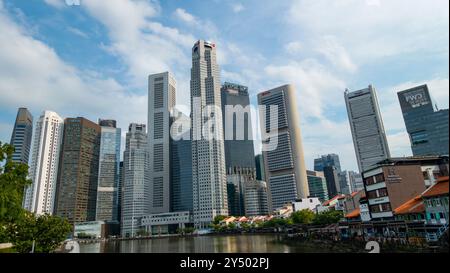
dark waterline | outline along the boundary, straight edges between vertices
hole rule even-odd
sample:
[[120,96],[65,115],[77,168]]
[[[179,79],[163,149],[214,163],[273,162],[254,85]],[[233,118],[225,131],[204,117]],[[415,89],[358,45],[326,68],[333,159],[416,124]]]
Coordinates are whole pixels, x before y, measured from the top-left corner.
[[281,241],[282,237],[278,235],[263,234],[265,235],[241,235],[219,236],[180,237],[176,237],[152,239],[102,242],[82,245],[80,247],[81,253],[295,253],[318,252],[326,252],[319,245],[315,246],[287,245]]

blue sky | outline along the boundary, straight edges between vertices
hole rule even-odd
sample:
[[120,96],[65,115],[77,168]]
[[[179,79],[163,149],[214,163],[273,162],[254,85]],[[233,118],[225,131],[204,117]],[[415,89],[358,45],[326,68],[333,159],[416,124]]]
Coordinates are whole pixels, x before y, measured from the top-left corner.
[[189,101],[190,56],[193,43],[200,38],[217,42],[222,81],[231,81],[249,86],[253,103],[257,93],[287,83],[296,84],[307,166],[312,168],[314,156],[327,153],[339,153],[344,168],[351,170],[357,169],[343,95],[345,88],[352,90],[364,88],[371,84],[377,89],[391,152],[395,156],[410,155],[409,143],[395,92],[420,84],[427,83],[440,108],[448,108],[449,86],[449,2],[445,0],[339,0],[283,0],[279,1],[245,0],[159,0],[83,0],[80,6],[67,6],[64,0],[0,0],[0,141],[9,142],[17,107],[29,107],[36,120],[43,110],[54,110],[64,117],[83,116],[95,121],[99,118],[114,118],[125,131],[130,122],[146,122],[147,78],[149,74],[168,70],[173,72],[178,82],[177,101],[180,105]]

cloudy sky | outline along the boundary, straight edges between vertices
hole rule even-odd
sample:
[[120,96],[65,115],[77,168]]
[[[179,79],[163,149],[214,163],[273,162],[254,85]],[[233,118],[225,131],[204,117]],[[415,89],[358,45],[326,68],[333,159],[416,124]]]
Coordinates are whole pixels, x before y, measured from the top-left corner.
[[312,169],[314,157],[321,154],[336,153],[340,155],[343,168],[355,171],[357,167],[343,96],[345,88],[352,90],[362,89],[372,83],[377,90],[391,153],[397,156],[410,155],[411,151],[396,95],[397,91],[425,83],[429,85],[432,95],[440,108],[448,108],[449,90],[449,0],[282,0],[278,1],[266,0],[134,0],[81,0],[80,6],[68,6],[64,0],[0,0],[0,142],[9,142],[17,107],[28,107],[36,119],[43,110],[54,110],[64,117],[83,116],[94,121],[100,118],[114,118],[125,131],[130,122],[146,123],[147,75],[169,70],[173,72],[178,82],[177,99],[178,104],[188,103],[192,45],[198,38],[217,42],[222,81],[230,81],[249,86],[254,104],[257,93],[287,83],[296,84],[307,166]]

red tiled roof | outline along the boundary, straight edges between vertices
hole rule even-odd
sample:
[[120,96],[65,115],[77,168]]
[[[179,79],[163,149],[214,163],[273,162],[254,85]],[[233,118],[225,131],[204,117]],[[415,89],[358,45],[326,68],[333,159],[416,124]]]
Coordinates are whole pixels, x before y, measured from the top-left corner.
[[420,195],[409,200],[398,207],[394,210],[394,214],[398,214],[396,215],[402,214],[421,213],[425,212],[425,207],[422,199]]
[[345,195],[341,194],[338,195],[329,200],[324,202],[323,205],[323,206],[327,206],[333,201],[337,199],[340,199],[345,198]]
[[358,208],[349,213],[345,215],[345,218],[356,218],[360,216],[360,208]]
[[424,192],[423,191],[422,197],[430,197],[442,195],[448,195],[449,193],[449,178],[447,175],[446,177],[442,177],[438,179],[437,183],[432,186],[429,188]]

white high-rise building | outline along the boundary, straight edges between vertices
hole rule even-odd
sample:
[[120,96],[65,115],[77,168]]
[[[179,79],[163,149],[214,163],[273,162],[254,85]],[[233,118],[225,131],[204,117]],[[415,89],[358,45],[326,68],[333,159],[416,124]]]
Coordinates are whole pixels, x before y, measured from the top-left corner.
[[126,138],[126,145],[124,155],[124,159],[123,170],[124,174],[123,189],[121,221],[121,229],[122,237],[135,237],[140,230],[142,226],[141,222],[143,217],[149,213],[149,204],[148,161],[147,142],[146,125],[142,124],[137,124],[131,123]]
[[227,192],[224,149],[222,116],[221,109],[221,98],[220,89],[221,87],[219,67],[216,60],[216,44],[204,41],[197,41],[192,50],[191,91],[191,106],[192,128],[191,133],[192,147],[193,203],[194,223],[197,228],[204,228],[209,226],[209,225],[217,215],[228,215]]
[[149,162],[150,195],[151,199],[149,204],[150,208],[149,210],[151,214],[165,213],[170,212],[170,191],[170,174],[171,168],[170,159],[171,137],[170,132],[171,118],[170,114],[176,103],[176,81],[170,72],[149,75],[148,106],[148,140]]
[[[263,151],[266,176],[269,192],[269,210],[272,211],[282,207],[287,203],[293,202],[297,199],[303,199],[309,197],[309,188],[304,157],[300,126],[300,119],[298,111],[296,94],[294,86],[290,85],[284,85],[258,94],[258,104],[266,106],[266,118],[261,117],[260,121],[263,139],[263,144],[269,145],[276,138],[276,148],[268,151]],[[271,108],[276,106],[278,110],[276,123],[270,113]]]
[[382,160],[390,157],[390,153],[387,140],[382,118],[379,107],[376,92],[373,86],[369,84],[369,87],[364,89],[352,92],[346,90],[345,94],[345,98],[350,125],[353,138],[354,146],[360,174],[377,163]]
[[32,185],[26,188],[24,203],[24,208],[39,215],[44,214],[53,214],[54,204],[55,198],[59,159],[63,136],[64,121],[57,113],[49,111],[44,111],[37,122],[35,129],[30,168],[30,177],[32,181]]

